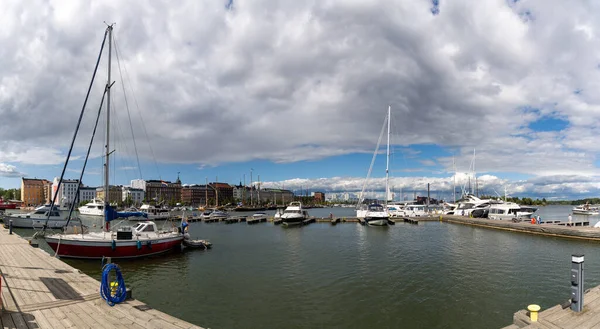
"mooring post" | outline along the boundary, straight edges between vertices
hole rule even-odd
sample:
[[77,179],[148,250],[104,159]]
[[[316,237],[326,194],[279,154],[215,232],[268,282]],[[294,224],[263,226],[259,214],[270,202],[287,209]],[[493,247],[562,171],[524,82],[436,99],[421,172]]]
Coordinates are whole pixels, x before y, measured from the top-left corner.
[[571,282],[571,310],[576,312],[580,312],[583,310],[584,298],[584,255],[572,255]]
[[11,220],[13,219],[9,220],[9,234],[12,235],[13,233],[13,220]]

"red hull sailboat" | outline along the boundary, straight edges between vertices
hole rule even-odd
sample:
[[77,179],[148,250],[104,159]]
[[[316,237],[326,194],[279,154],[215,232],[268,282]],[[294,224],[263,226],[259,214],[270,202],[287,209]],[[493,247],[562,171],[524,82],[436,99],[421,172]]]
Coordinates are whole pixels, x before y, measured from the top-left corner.
[[[122,227],[115,231],[110,231],[110,222],[119,217],[128,218],[134,216],[148,216],[143,213],[117,212],[110,207],[109,200],[109,168],[111,151],[109,147],[110,117],[110,89],[112,85],[110,71],[111,61],[112,25],[107,27],[101,49],[108,38],[109,49],[108,54],[108,80],[105,91],[107,101],[106,112],[106,133],[104,163],[104,215],[105,225],[102,232],[88,232],[84,229],[78,234],[72,233],[46,234],[45,238],[50,247],[55,251],[58,256],[76,258],[86,258],[90,259],[107,257],[118,258],[136,258],[149,256],[167,252],[180,247],[184,238],[183,232],[185,227],[182,222],[182,228],[175,227],[170,231],[160,231],[154,222],[150,221],[139,222],[132,227]],[[69,160],[68,155],[59,184],[59,189],[63,178],[64,172]],[[78,124],[71,146],[71,150],[79,128]],[[84,166],[87,161],[92,143],[90,145]],[[99,57],[96,66],[96,71],[100,60]],[[73,228],[69,228],[67,223],[66,231]],[[92,139],[95,133],[95,127]]]

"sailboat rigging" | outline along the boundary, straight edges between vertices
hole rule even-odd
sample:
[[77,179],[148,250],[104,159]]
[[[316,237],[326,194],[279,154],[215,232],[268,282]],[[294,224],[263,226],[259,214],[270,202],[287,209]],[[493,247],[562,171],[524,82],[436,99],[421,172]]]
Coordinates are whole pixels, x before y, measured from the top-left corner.
[[[390,216],[387,209],[387,204],[389,200],[389,171],[390,149],[390,131],[391,111],[391,107],[389,105],[386,120],[387,120],[387,146],[386,169],[385,188],[384,205],[376,203],[370,204],[365,208],[358,208],[356,212],[358,218],[363,218],[368,225],[373,226],[386,226],[390,223],[389,218]],[[362,189],[359,200],[359,207],[364,205],[361,204],[364,200],[364,191],[372,170],[377,152],[378,152],[383,132],[383,128],[382,130],[371,163],[368,174]],[[383,123],[385,128],[386,121]]]
[[[181,227],[174,227],[172,231],[159,231],[155,223],[151,221],[140,222],[132,227],[122,227],[116,231],[111,231],[110,222],[118,217],[127,218],[133,216],[144,216],[144,213],[134,212],[117,212],[110,205],[109,167],[111,154],[110,145],[110,89],[115,82],[111,82],[111,70],[112,38],[113,26],[109,25],[105,32],[100,53],[90,88],[93,83],[105,42],[108,41],[108,78],[105,89],[106,101],[106,129],[104,151],[104,170],[103,199],[104,223],[102,232],[87,232],[82,229],[80,234],[66,232],[55,234],[45,235],[46,241],[58,256],[78,258],[100,258],[104,257],[123,258],[134,258],[158,254],[180,247],[184,237],[183,222]],[[85,102],[73,139],[73,143],[77,134],[85,106]],[[71,153],[70,149],[65,164],[65,169]],[[63,181],[64,169],[59,182]],[[89,155],[89,148],[86,160]]]

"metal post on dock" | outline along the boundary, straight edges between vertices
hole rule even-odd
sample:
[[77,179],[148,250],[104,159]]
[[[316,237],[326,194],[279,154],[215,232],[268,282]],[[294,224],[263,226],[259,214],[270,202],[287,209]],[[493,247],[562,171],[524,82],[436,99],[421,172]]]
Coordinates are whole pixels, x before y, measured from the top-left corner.
[[571,282],[571,310],[577,312],[581,312],[583,309],[584,299],[584,255],[572,255]]
[[13,219],[9,220],[9,234],[12,235],[13,233],[13,220],[11,220]]

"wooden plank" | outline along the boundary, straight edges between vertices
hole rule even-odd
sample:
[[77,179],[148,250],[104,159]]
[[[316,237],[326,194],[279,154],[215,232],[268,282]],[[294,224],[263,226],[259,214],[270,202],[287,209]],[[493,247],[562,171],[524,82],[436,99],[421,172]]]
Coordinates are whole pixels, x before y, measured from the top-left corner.
[[4,311],[1,318],[2,318],[2,322],[3,328],[10,329],[8,328],[12,329],[16,328],[16,325],[15,325],[9,312]]
[[75,323],[70,320],[62,310],[61,308],[54,308],[46,310],[49,311],[54,315],[57,320],[59,320],[62,325],[66,328],[76,328]]
[[5,312],[0,319],[1,327],[14,328],[58,329],[75,328],[115,328],[132,329],[155,328],[201,328],[151,308],[145,311],[133,306],[146,306],[142,302],[133,300],[110,307],[99,297],[99,281],[84,274],[58,259],[37,248],[33,248],[23,239],[15,235],[9,235],[0,229],[0,269],[4,277],[2,281],[2,296],[4,305],[15,312]]
[[51,310],[45,309],[47,310],[44,310],[34,311],[33,314],[38,314],[38,313],[44,316],[49,325],[49,328],[55,328],[60,329],[67,328],[55,315]]
[[72,322],[74,323],[74,327],[77,328],[92,328],[92,326],[88,324],[77,315],[69,306],[66,306],[61,308],[66,317]]
[[10,315],[16,328],[19,329],[29,329],[25,320],[22,313],[12,312],[11,311]]

